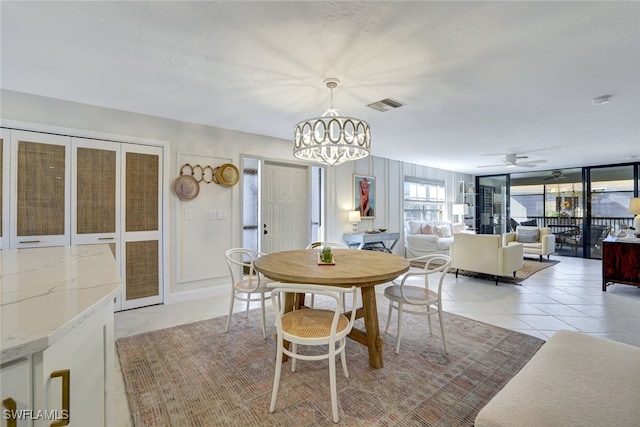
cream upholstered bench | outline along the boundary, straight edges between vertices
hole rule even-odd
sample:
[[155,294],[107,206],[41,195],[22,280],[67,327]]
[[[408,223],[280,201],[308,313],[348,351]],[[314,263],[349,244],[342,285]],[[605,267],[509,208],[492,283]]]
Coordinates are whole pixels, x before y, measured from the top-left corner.
[[640,426],[640,348],[625,344],[572,331],[558,331],[478,414],[475,423],[475,427],[497,427],[516,426],[520,427],[563,426]]

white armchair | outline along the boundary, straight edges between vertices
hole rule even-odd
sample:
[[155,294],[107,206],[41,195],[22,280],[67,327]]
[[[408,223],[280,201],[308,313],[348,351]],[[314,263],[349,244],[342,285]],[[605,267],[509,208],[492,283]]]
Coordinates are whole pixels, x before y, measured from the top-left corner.
[[523,257],[523,244],[519,243],[514,243],[508,246],[502,246],[501,235],[485,234],[469,234],[462,233],[454,235],[454,241],[451,247],[452,268],[456,269],[456,278],[460,269],[470,271],[487,274],[495,276],[496,286],[498,283],[498,277],[513,274],[514,280],[516,275],[516,271],[522,268],[524,264]]
[[516,231],[503,234],[503,245],[507,246],[519,243],[523,244],[523,250],[524,254],[533,254],[539,256],[540,261],[542,261],[542,257],[546,255],[549,260],[549,255],[555,253],[555,236],[549,227],[521,226],[517,226]]

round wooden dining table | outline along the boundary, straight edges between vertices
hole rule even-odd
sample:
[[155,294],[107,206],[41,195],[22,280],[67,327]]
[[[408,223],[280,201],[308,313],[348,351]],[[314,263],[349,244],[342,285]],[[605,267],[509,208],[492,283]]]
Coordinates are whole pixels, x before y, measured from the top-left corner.
[[[255,269],[271,280],[290,283],[329,285],[346,287],[355,286],[361,289],[362,305],[356,312],[356,318],[364,318],[365,331],[353,327],[350,338],[368,347],[370,366],[374,368],[383,368],[382,348],[383,341],[380,335],[376,302],[375,285],[389,282],[410,269],[408,260],[396,255],[376,251],[345,249],[333,249],[334,265],[319,264],[318,249],[275,252],[262,256],[253,262]],[[293,296],[286,295],[285,310],[289,311],[293,309]]]

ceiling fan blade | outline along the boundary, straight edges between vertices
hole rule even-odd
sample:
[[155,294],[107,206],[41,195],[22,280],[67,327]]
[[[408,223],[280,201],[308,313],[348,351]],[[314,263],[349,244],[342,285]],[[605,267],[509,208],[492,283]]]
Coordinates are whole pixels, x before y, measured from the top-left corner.
[[539,165],[537,164],[546,163],[546,160],[535,160],[537,161],[533,161],[519,162],[515,164],[515,165],[519,167],[536,167]]
[[505,166],[505,164],[496,164],[494,165],[479,165],[476,167],[480,168],[493,167]]

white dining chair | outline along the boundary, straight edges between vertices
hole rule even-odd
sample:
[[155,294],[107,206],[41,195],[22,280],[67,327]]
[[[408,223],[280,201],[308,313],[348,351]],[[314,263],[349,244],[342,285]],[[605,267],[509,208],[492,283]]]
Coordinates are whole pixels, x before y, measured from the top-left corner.
[[266,278],[255,270],[253,263],[257,258],[264,254],[256,250],[243,248],[234,248],[226,251],[225,256],[226,262],[231,276],[232,294],[230,300],[228,316],[225,328],[225,334],[229,329],[235,300],[246,302],[246,317],[248,317],[250,303],[260,301],[261,307],[263,337],[266,338],[265,310],[265,300],[271,299],[271,290],[266,286],[273,281]]
[[[356,315],[355,303],[357,298],[356,287],[346,288],[335,286],[303,284],[293,284],[276,282],[268,285],[272,290],[272,301],[276,316],[277,342],[277,349],[275,371],[272,395],[270,407],[270,412],[274,413],[278,393],[283,359],[283,354],[291,358],[291,370],[295,373],[297,360],[315,361],[328,359],[332,413],[335,424],[339,421],[337,398],[336,371],[335,356],[340,355],[345,378],[349,377],[345,355],[346,337],[352,329]],[[332,309],[303,308],[286,312],[284,307],[285,293],[309,293],[322,295],[332,301]],[[308,355],[298,353],[298,345],[313,346],[328,346],[327,353]],[[341,308],[346,294],[351,294],[354,302],[351,312],[343,314]],[[284,345],[285,341],[291,342],[291,350]]]
[[[332,249],[351,249],[347,245],[339,242],[327,241],[317,241],[309,244],[305,249],[313,249],[322,250],[324,247],[328,247]],[[310,297],[311,298],[310,307],[313,308],[315,303],[315,295],[311,294]],[[343,301],[343,311],[346,311],[346,302]]]
[[[445,255],[437,254],[431,254],[409,260],[426,262],[424,268],[420,271],[406,273],[399,283],[395,282],[384,290],[384,296],[389,299],[389,309],[385,333],[387,333],[390,323],[393,310],[398,311],[396,343],[395,353],[399,353],[400,344],[402,335],[402,319],[403,313],[407,313],[427,316],[430,335],[432,332],[431,315],[438,314],[445,354],[448,353],[446,342],[442,312],[442,284],[451,264],[451,258]],[[417,285],[411,279],[416,277],[424,279],[421,285]]]
[[316,241],[318,242],[313,242],[308,245],[305,249],[320,249],[324,247],[329,247],[333,249],[349,249],[349,247],[345,244],[339,242],[325,241],[327,242],[320,241]]

